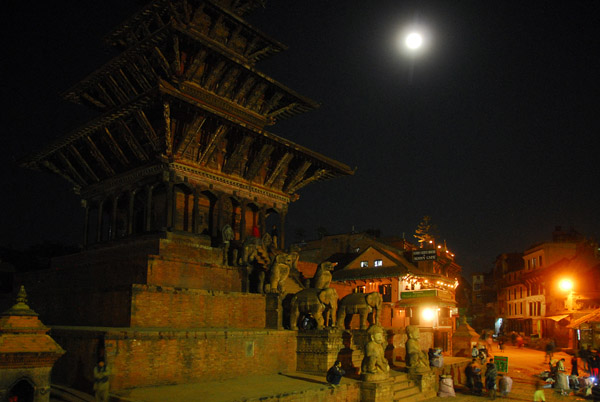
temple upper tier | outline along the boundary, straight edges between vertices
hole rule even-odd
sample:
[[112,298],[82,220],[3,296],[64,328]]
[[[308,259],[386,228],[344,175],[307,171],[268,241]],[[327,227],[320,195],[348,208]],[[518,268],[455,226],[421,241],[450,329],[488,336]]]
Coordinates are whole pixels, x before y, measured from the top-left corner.
[[289,203],[298,198],[297,191],[311,182],[354,174],[348,166],[264,130],[281,119],[316,108],[318,103],[300,95],[255,69],[255,62],[285,49],[284,45],[268,37],[245,22],[241,17],[263,3],[259,1],[224,1],[156,0],[148,4],[112,32],[107,39],[120,53],[65,93],[65,99],[89,106],[98,112],[97,117],[23,160],[24,166],[53,172],[68,180],[97,218],[86,218],[86,236],[100,241],[139,232],[159,230],[177,230],[209,234],[215,239],[225,223],[236,228],[236,238],[243,239],[253,224],[264,229],[266,215],[276,212],[283,220]]

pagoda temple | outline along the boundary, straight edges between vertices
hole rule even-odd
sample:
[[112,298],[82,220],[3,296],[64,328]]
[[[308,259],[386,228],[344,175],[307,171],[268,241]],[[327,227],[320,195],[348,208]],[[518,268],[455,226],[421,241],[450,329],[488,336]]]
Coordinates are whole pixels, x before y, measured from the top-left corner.
[[[249,286],[250,278],[285,251],[285,218],[289,204],[298,198],[298,190],[313,182],[354,174],[348,166],[266,131],[278,121],[314,109],[319,105],[255,69],[258,62],[285,50],[285,46],[249,25],[243,17],[264,4],[262,0],[154,0],[107,35],[106,41],[119,54],[64,93],[65,98],[96,110],[98,116],[22,161],[24,166],[58,174],[72,184],[85,209],[83,249],[80,253],[53,259],[51,270],[24,274],[16,279],[29,289],[30,303],[52,329],[53,337],[66,351],[53,370],[53,382],[91,392],[93,368],[100,357],[112,368],[111,391],[136,387],[194,382],[255,374],[267,374],[296,370],[296,332],[283,330],[281,323],[281,300],[263,293],[262,286]],[[274,225],[278,239],[264,237]],[[251,238],[257,239],[253,249],[248,245]]]
[[236,239],[243,241],[255,225],[264,234],[267,217],[276,214],[281,244],[285,241],[284,223],[289,203],[297,199],[297,191],[312,182],[352,174],[350,167],[277,136],[265,129],[278,121],[316,108],[319,104],[302,96],[255,69],[256,63],[283,50],[285,46],[253,28],[241,18],[263,3],[257,0],[225,1],[177,1],[158,0],[151,2],[107,36],[106,43],[120,51],[118,55],[63,94],[66,99],[95,109],[99,116],[24,160],[24,166],[50,171],[66,178],[81,197],[85,210],[84,246],[152,232],[168,231],[208,236],[214,245],[219,243],[221,229],[229,223]]

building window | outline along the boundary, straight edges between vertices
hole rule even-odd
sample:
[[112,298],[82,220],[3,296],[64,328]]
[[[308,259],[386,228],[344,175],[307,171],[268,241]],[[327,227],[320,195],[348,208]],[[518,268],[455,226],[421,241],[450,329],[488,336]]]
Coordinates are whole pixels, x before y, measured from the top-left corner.
[[382,296],[383,302],[391,302],[391,284],[387,284],[383,285],[379,285],[379,292]]
[[536,267],[536,259],[535,257],[531,259],[532,265],[531,263],[533,269],[534,268]]
[[541,314],[541,302],[539,301],[536,303],[537,305],[536,315],[540,316]]
[[382,260],[380,259],[378,259],[374,261],[374,266],[377,267],[382,266]]
[[542,264],[542,257],[540,254],[539,259],[539,265],[541,268]]
[[361,261],[360,264],[361,269],[363,267],[367,267],[369,266],[368,261]]
[[366,293],[366,286],[359,286],[355,288],[355,293]]
[[509,315],[512,315],[512,304],[509,304],[508,307]]
[[523,298],[523,288],[522,287],[518,288],[520,289],[520,298]]

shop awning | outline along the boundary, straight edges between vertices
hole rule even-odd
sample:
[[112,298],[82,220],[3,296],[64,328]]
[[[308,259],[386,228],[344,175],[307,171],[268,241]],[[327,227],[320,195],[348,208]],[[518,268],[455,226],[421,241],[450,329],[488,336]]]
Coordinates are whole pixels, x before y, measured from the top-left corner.
[[569,314],[566,314],[562,315],[550,316],[544,317],[544,318],[553,320],[557,322],[560,321],[565,318],[569,317]]
[[600,321],[600,308],[596,310],[595,310],[590,313],[583,316],[571,322],[567,327],[568,328],[577,328],[582,324],[587,322],[596,321]]

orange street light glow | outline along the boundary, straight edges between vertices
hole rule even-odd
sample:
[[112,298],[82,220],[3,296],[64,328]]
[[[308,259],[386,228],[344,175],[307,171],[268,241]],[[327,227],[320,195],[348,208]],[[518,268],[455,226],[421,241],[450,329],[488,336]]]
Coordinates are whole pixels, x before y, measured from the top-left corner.
[[562,279],[559,284],[559,288],[563,291],[569,291],[573,289],[573,284],[572,280],[568,279]]

